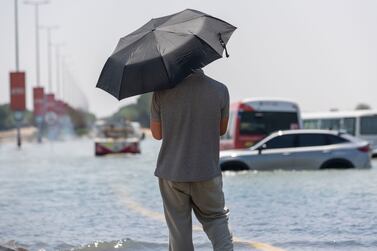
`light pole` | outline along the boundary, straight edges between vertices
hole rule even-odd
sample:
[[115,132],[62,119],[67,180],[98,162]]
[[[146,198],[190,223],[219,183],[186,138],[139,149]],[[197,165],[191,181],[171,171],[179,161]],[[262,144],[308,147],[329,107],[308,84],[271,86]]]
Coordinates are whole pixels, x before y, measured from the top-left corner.
[[56,91],[57,97],[61,98],[61,91],[60,74],[60,63],[61,65],[60,58],[60,49],[63,45],[64,47],[64,43],[56,43],[58,44],[54,44],[55,50],[55,57],[56,57],[55,61],[56,71]]
[[44,29],[45,29],[47,33],[47,64],[48,82],[48,90],[51,94],[53,92],[52,83],[52,50],[51,35],[51,31],[55,30],[59,28],[59,27],[55,25],[53,26],[42,26],[39,28]]
[[18,19],[18,0],[14,0],[14,7],[15,25],[15,58],[16,70],[18,73],[19,69],[19,42]]
[[36,123],[38,127],[38,143],[42,142],[42,128],[44,112],[45,102],[44,91],[43,87],[40,87],[40,70],[39,47],[39,6],[48,3],[48,0],[42,1],[25,1],[24,3],[29,5],[33,5],[35,9],[35,31],[36,61],[36,87],[33,88],[33,98],[34,114]]
[[[16,72],[20,71],[19,70],[19,47],[18,20],[18,0],[14,0],[15,22],[15,56]],[[17,136],[17,145],[20,149],[22,142],[20,130],[20,123],[18,119],[17,120],[18,116],[15,116],[16,120]]]
[[69,63],[71,62],[71,57],[65,54],[64,55],[60,55],[62,56],[61,61],[61,99],[63,100],[65,97],[65,87],[67,82],[67,65],[73,65]]
[[24,112],[26,108],[26,89],[25,76],[25,72],[19,72],[19,41],[18,18],[18,1],[14,0],[14,12],[15,34],[15,66],[16,70],[14,72],[10,72],[9,76],[10,84],[10,107],[13,113],[14,118],[16,123],[17,135],[17,144],[18,148],[21,148],[22,141],[21,138],[21,134],[20,129],[23,118]]
[[39,86],[40,86],[40,68],[39,49],[39,6],[48,3],[48,1],[25,1],[24,3],[29,5],[33,5],[35,8],[35,30],[36,34],[35,35],[36,53],[36,85]]
[[65,64],[65,57],[66,55],[62,54],[64,55],[59,55],[61,56],[60,61],[60,99],[63,100],[64,98],[64,80],[65,68],[64,70]]

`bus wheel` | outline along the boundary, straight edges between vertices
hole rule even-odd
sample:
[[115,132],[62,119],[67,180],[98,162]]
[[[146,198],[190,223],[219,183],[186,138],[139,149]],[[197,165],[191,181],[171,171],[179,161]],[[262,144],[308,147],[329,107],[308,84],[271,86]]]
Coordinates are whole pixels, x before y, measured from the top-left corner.
[[222,164],[221,166],[221,170],[224,171],[240,171],[249,170],[249,167],[244,163],[238,161],[234,161],[232,162],[227,162]]

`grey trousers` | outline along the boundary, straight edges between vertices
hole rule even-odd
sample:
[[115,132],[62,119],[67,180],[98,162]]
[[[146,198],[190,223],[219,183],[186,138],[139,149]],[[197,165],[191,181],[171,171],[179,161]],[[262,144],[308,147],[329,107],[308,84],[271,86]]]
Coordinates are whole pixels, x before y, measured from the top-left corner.
[[204,230],[212,244],[214,251],[233,251],[233,246],[232,237],[228,225],[228,217],[229,211],[225,206],[224,195],[222,189],[222,177],[220,176],[210,180],[199,182],[174,182],[159,178],[159,182],[160,190],[163,201],[165,217],[169,230],[169,251],[194,251],[192,236],[192,209],[202,225]]

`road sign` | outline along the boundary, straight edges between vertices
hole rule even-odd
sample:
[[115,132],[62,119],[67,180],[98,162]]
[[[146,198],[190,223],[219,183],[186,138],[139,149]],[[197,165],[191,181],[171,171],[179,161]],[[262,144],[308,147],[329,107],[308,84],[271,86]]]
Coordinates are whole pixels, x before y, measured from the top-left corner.
[[17,122],[21,122],[23,120],[24,114],[22,111],[15,111],[13,114],[14,118]]
[[55,125],[58,121],[58,117],[56,113],[54,112],[47,112],[45,116],[45,122],[50,126]]

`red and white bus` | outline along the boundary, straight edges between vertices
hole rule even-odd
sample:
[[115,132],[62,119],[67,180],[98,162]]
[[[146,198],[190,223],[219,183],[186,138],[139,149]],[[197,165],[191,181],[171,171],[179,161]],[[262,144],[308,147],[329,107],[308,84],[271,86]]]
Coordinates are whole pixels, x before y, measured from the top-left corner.
[[274,131],[290,129],[298,129],[303,127],[301,117],[300,110],[298,104],[292,101],[288,100],[272,98],[252,98],[230,104],[230,110],[228,128],[226,134],[221,137],[220,144],[220,150],[243,148],[247,148],[253,145]]

